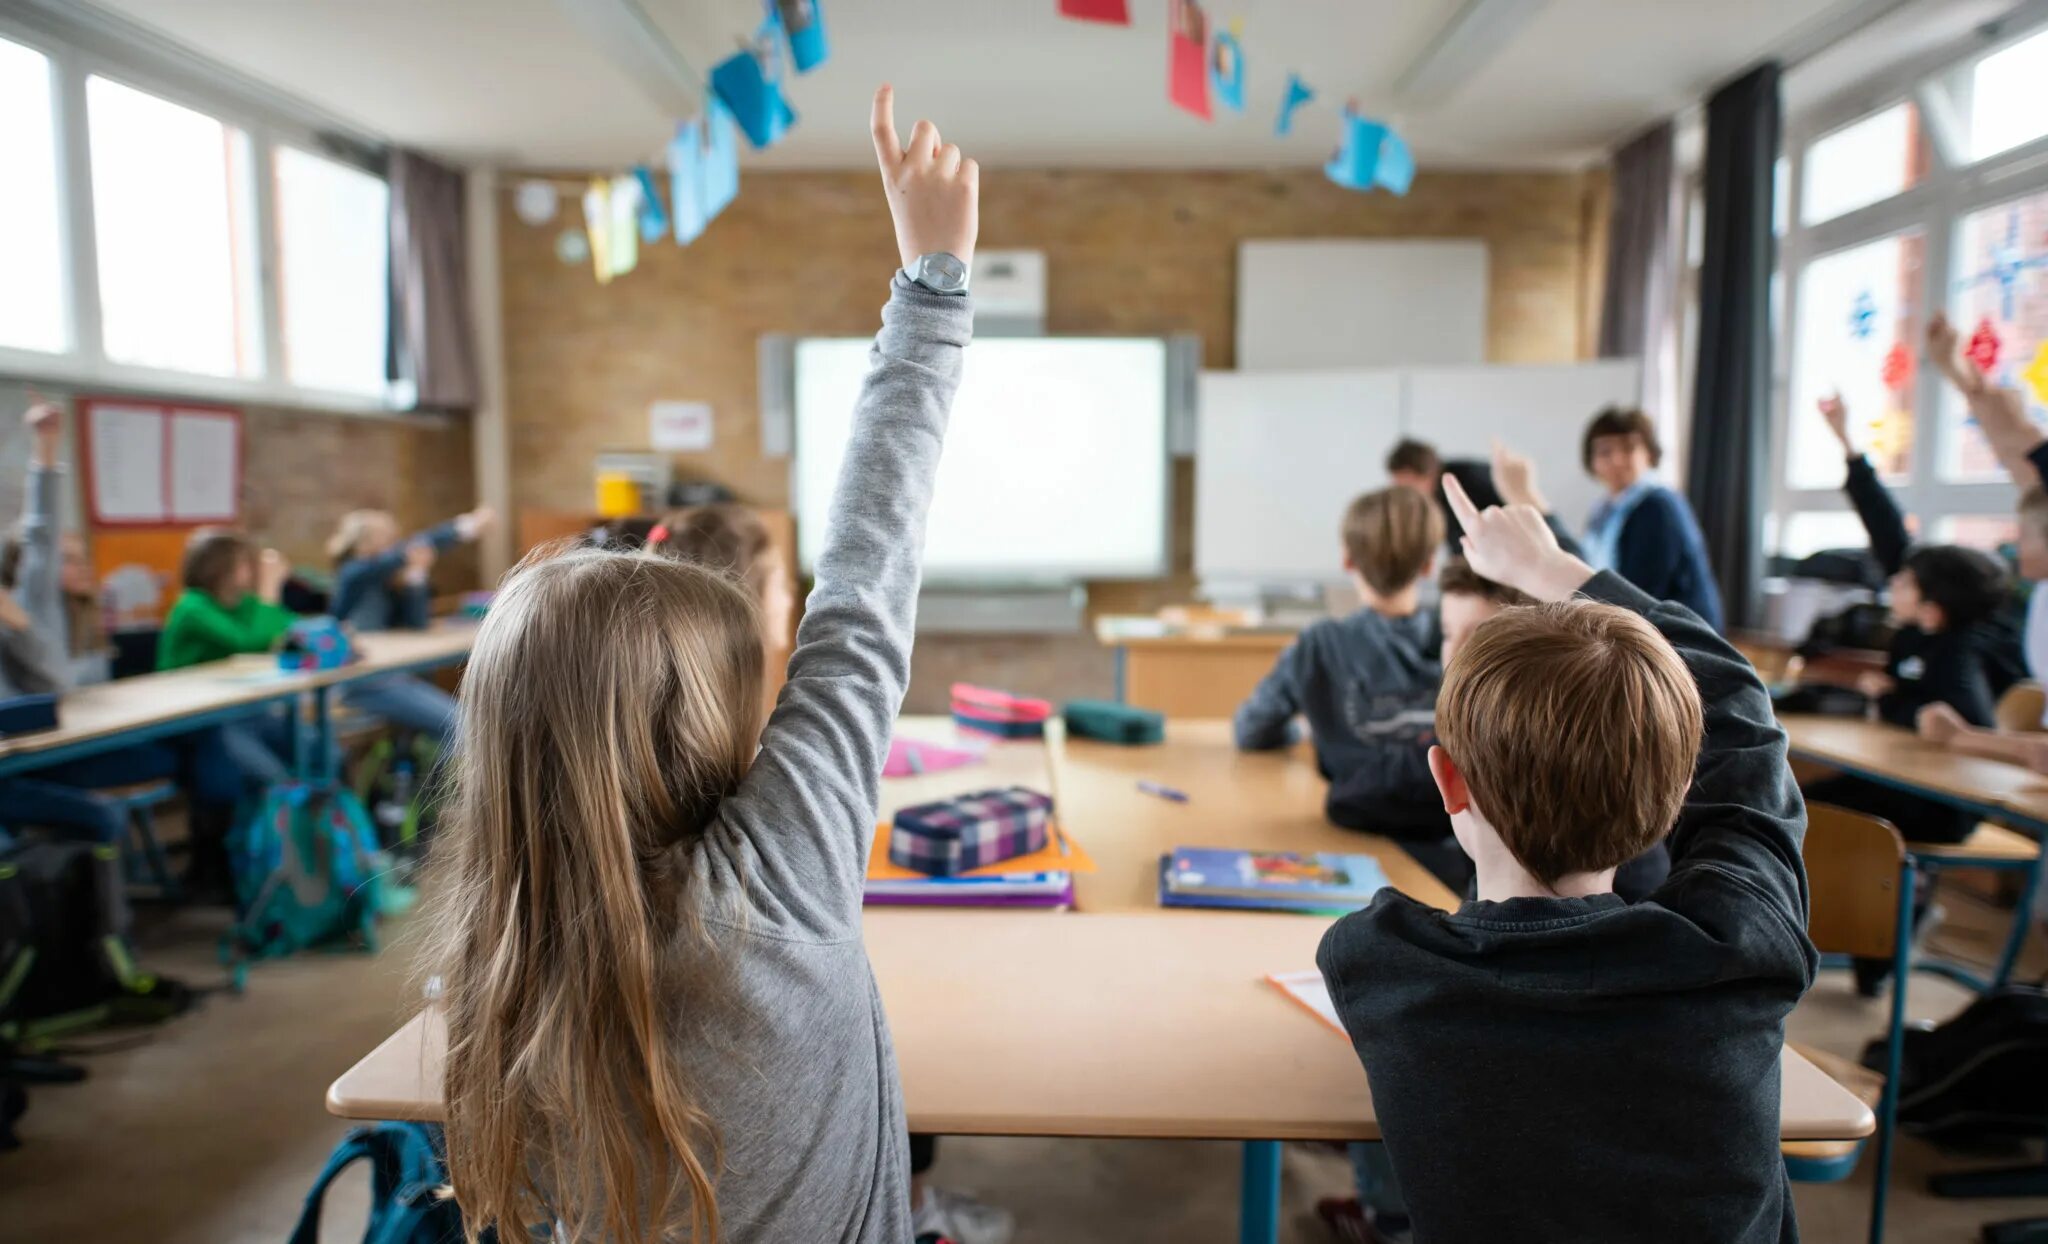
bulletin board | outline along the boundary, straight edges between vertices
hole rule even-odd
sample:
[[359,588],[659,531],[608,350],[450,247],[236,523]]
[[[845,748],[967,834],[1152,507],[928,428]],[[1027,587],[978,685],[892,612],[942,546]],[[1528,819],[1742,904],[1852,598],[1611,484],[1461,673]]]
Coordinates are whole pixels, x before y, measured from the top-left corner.
[[231,525],[239,522],[242,478],[242,416],[231,408],[119,398],[92,398],[79,401],[78,432],[87,515],[94,529],[185,527],[207,524]]

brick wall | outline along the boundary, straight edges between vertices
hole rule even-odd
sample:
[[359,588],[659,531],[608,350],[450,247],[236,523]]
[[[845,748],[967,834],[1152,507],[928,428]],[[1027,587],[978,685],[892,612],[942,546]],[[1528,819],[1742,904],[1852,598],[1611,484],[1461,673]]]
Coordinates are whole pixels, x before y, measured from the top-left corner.
[[[708,400],[715,408],[716,444],[708,453],[677,457],[678,476],[719,479],[749,501],[780,506],[788,501],[788,463],[759,453],[755,341],[764,332],[856,336],[872,332],[894,254],[888,218],[873,173],[747,173],[739,199],[696,245],[644,247],[638,271],[600,288],[586,264],[564,265],[553,250],[569,214],[544,227],[526,226],[500,204],[512,489],[517,504],[569,508],[590,504],[592,457],[602,449],[645,449],[647,406],[658,399]],[[1424,173],[1406,198],[1345,192],[1306,170],[1272,173],[991,171],[984,174],[982,247],[1042,249],[1049,259],[1047,331],[1060,334],[1201,335],[1207,368],[1233,367],[1236,245],[1249,238],[1464,237],[1484,239],[1491,255],[1486,357],[1500,363],[1568,361],[1591,354],[1605,215],[1604,174]],[[1107,695],[1110,663],[1086,636],[1051,640],[932,638],[920,642],[912,707],[942,704],[945,681],[961,673],[1052,696]],[[1091,584],[1091,603],[1100,610],[1143,610],[1186,597],[1191,589],[1193,469],[1180,462],[1173,489],[1175,575],[1166,581]]]

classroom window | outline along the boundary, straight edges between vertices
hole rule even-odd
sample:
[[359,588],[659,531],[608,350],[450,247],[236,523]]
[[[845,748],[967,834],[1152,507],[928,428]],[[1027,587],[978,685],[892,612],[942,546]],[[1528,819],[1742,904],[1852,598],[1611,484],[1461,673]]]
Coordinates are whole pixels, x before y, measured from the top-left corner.
[[1775,534],[1775,552],[1797,560],[1828,549],[1861,548],[1868,544],[1867,534],[1857,514],[1847,511],[1811,511],[1789,514],[1777,527]]
[[388,309],[388,187],[383,180],[353,167],[282,145],[275,151],[278,275],[285,373],[290,382],[300,387],[377,396],[385,392]]
[[1803,167],[1801,222],[1808,225],[1823,222],[1894,196],[1915,185],[1927,174],[1932,156],[1913,103],[1903,101],[1815,140],[1807,150]]
[[1980,60],[1968,69],[1964,96],[1968,101],[1968,149],[1971,160],[1982,160],[2048,135],[2048,93],[2042,89],[2048,78],[2048,31],[2032,36]]
[[106,78],[93,76],[86,83],[92,193],[98,259],[103,343],[107,358],[117,363],[224,377],[252,377],[262,372],[260,314],[254,262],[249,140],[245,133],[210,116]]
[[[2030,413],[2037,422],[2048,422],[2048,192],[1965,214],[1958,226],[1950,312],[1969,353],[1997,384],[2018,388],[2027,397]],[[1941,473],[1945,479],[1960,481],[1999,480],[2005,476],[1957,395],[1945,393],[1942,410],[1943,431]]]
[[1856,442],[1883,476],[1899,478],[1909,471],[1913,433],[1913,390],[1919,344],[1925,237],[1916,229],[1854,246],[1812,260],[1800,275],[1789,415],[1785,483],[1796,490],[1833,489],[1842,485],[1843,454],[1816,411],[1822,397],[1839,392],[1848,407]]
[[8,185],[0,195],[0,346],[47,352],[63,351],[68,344],[56,134],[51,64],[46,55],[24,46],[0,39],[0,116],[8,119],[0,128],[0,167],[9,171]]
[[1933,538],[1936,543],[1956,544],[1995,552],[2007,545],[2016,544],[2018,537],[2018,520],[2014,514],[1997,515],[1951,515],[1937,520],[1933,526]]

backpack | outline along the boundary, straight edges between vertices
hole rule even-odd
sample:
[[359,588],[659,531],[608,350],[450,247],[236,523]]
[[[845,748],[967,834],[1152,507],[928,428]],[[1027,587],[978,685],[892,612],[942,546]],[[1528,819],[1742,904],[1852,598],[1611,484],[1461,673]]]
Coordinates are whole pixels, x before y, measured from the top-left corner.
[[[437,1130],[422,1123],[384,1122],[349,1130],[314,1181],[289,1244],[318,1244],[320,1213],[326,1191],[341,1171],[361,1159],[371,1162],[371,1213],[363,1237],[364,1244],[461,1244],[463,1237],[460,1209],[452,1196],[443,1195],[447,1183]],[[493,1232],[484,1232],[484,1240],[494,1240]]]
[[20,843],[0,857],[0,1041],[33,1049],[65,1034],[115,1022],[157,1022],[188,1010],[194,994],[180,983],[138,971],[127,938],[129,916],[116,849],[100,844],[37,840]]
[[242,960],[285,956],[302,949],[351,937],[365,950],[377,949],[377,920],[386,901],[375,832],[366,811],[352,792],[331,786],[283,783],[268,790],[255,814],[234,835],[228,847],[240,918],[223,941],[222,958],[238,970]]
[[[2037,1138],[2048,1123],[2048,994],[2037,988],[2010,986],[1979,997],[1957,1015],[1933,1028],[1908,1030],[1904,1038],[1897,1125],[1908,1133],[1943,1144],[1979,1145],[1987,1142]],[[1876,1043],[1865,1055],[1866,1066],[1874,1056],[1882,1067],[1882,1043]]]

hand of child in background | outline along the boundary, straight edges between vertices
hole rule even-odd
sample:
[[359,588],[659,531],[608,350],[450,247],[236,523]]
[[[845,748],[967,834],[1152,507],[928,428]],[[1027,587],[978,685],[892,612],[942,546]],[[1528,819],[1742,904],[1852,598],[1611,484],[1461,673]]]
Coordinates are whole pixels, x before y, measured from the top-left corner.
[[1593,569],[1577,557],[1564,551],[1539,510],[1527,505],[1495,506],[1479,511],[1455,477],[1448,472],[1442,477],[1445,494],[1464,531],[1462,543],[1467,561],[1478,575],[1517,589],[1541,601],[1566,601],[1594,575]]
[[2029,768],[2038,773],[2048,774],[2048,735],[2031,736],[2025,740],[2025,763]]
[[1541,512],[1548,512],[1550,508],[1538,485],[1536,467],[1530,458],[1517,452],[1497,439],[1492,442],[1492,477],[1496,488],[1509,504],[1531,506]]
[[495,510],[486,504],[459,516],[453,521],[458,533],[463,540],[472,541],[493,525],[496,519]]
[[0,630],[23,632],[31,630],[31,620],[11,591],[0,587]]
[[1823,419],[1840,444],[1846,456],[1853,458],[1857,453],[1848,425],[1848,408],[1838,392],[1819,399],[1818,408]]
[[902,264],[907,269],[923,254],[946,252],[970,264],[978,233],[978,165],[973,159],[964,159],[957,145],[942,143],[936,126],[922,119],[913,128],[907,150],[899,141],[893,117],[893,88],[884,84],[874,96],[871,122],[873,141],[891,211]]
[[1916,716],[1916,731],[1922,739],[1945,747],[1968,728],[1969,724],[1949,703],[1935,702],[1921,707]]
[[62,416],[58,408],[50,402],[37,402],[28,407],[24,417],[24,422],[32,437],[31,467],[48,467],[55,466],[62,439]]
[[435,549],[428,541],[418,540],[407,545],[404,552],[404,578],[412,584],[425,583],[436,559]]
[[277,549],[265,548],[259,556],[257,570],[257,593],[260,599],[274,605],[280,601],[284,583],[290,576],[291,568],[286,558]]
[[1865,671],[1857,676],[1854,686],[1856,690],[1873,699],[1889,694],[1895,687],[1895,682],[1889,675],[1879,671]]
[[1927,352],[1929,360],[1966,397],[1984,389],[1985,379],[1974,363],[1960,355],[1960,335],[1944,313],[1936,312],[1929,322],[1927,330]]

